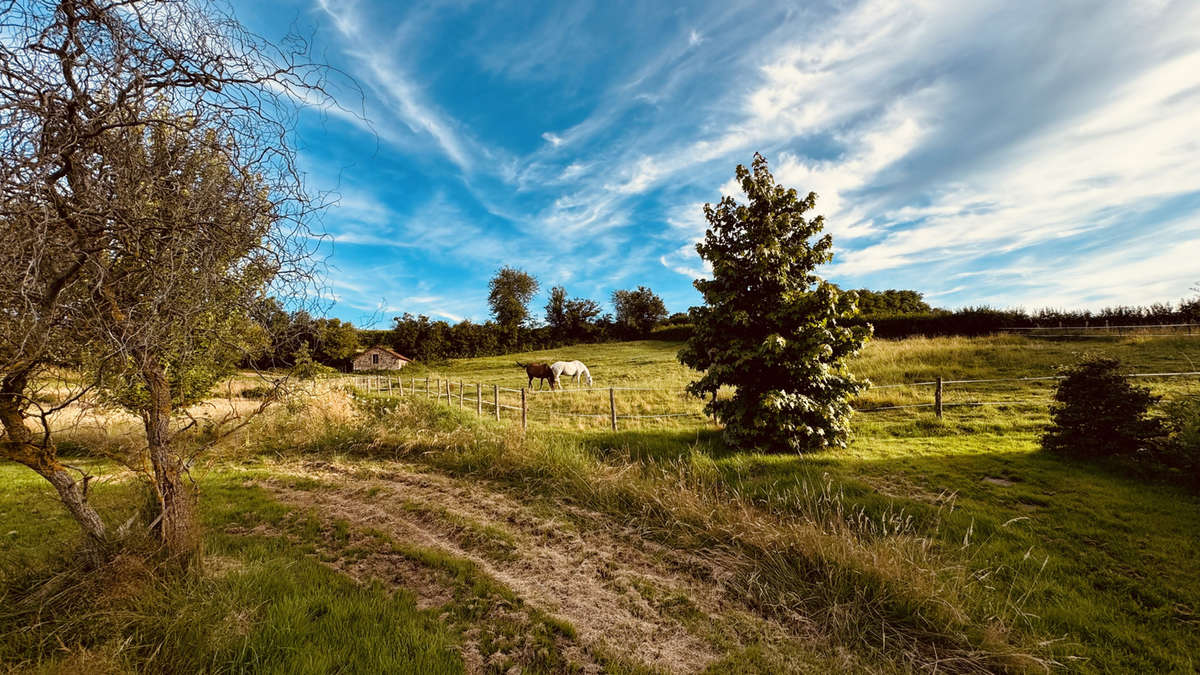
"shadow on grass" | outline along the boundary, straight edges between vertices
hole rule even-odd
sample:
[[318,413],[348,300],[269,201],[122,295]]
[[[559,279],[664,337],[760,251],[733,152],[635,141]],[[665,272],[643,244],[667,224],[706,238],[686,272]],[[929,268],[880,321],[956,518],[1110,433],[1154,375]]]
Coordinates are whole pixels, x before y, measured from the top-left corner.
[[983,572],[977,582],[1007,596],[1036,634],[1066,637],[1057,654],[1085,657],[1093,666],[1131,672],[1184,671],[1195,667],[1186,655],[1200,652],[1200,633],[1194,631],[1200,603],[1200,574],[1192,562],[1200,555],[1200,497],[1174,485],[1130,475],[1126,467],[1111,463],[1091,464],[1061,459],[1038,450],[1026,439],[1023,451],[1006,438],[987,436],[926,439],[864,439],[877,456],[867,457],[829,452],[808,456],[730,454],[716,460],[724,482],[763,507],[811,518],[811,502],[786,496],[828,490],[843,507],[880,522],[899,511],[912,519],[915,530]]

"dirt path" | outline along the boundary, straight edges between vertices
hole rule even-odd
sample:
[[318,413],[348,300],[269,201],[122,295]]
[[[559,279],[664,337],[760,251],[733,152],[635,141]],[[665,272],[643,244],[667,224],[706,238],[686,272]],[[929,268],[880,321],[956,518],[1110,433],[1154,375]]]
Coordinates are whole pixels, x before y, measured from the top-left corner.
[[[287,479],[264,483],[283,503],[314,509],[323,516],[378,530],[392,538],[467,559],[530,605],[572,623],[581,642],[668,672],[695,672],[740,646],[748,633],[757,641],[793,640],[796,635],[728,603],[721,586],[722,570],[714,563],[648,542],[600,515],[571,506],[571,519],[559,517],[545,505],[528,505],[476,481],[469,482],[422,472],[401,463],[374,469],[320,462],[279,466],[278,473],[319,479],[323,487],[308,489],[289,488]],[[376,571],[375,576],[414,580],[402,570]]]

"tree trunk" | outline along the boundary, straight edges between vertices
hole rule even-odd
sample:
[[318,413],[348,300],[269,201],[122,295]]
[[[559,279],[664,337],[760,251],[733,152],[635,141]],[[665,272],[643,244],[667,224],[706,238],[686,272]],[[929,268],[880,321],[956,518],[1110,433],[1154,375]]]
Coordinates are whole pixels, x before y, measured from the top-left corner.
[[172,451],[170,424],[172,407],[170,386],[164,368],[152,357],[143,368],[143,376],[150,395],[149,405],[143,412],[149,456],[154,472],[155,489],[161,506],[161,538],[169,554],[178,560],[183,567],[189,567],[196,559],[199,547],[198,528],[195,517],[195,495],[184,481],[182,461]]
[[54,445],[45,437],[40,443],[25,423],[23,400],[29,372],[15,372],[0,380],[0,420],[6,436],[0,444],[0,456],[23,464],[43,477],[55,487],[62,502],[83,532],[85,539],[85,550],[94,563],[100,561],[107,555],[108,545],[105,523],[87,500],[86,485],[76,480],[71,472],[59,462]]

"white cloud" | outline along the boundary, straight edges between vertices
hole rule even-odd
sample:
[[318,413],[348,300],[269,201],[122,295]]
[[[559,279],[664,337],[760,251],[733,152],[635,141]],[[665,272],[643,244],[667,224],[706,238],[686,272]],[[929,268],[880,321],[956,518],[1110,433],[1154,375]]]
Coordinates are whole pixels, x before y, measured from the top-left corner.
[[563,138],[554,133],[550,132],[545,132],[541,134],[541,137],[555,147],[560,146],[563,142]]
[[455,124],[446,115],[424,100],[416,86],[405,76],[402,64],[383,48],[377,46],[383,44],[378,37],[369,34],[353,5],[331,6],[330,0],[318,0],[318,5],[330,18],[349,46],[346,51],[364,68],[367,84],[386,104],[390,113],[398,117],[413,133],[426,134],[434,139],[442,151],[463,170],[471,170],[474,159],[455,129]]
[[703,35],[693,28],[689,33],[688,40],[688,44],[691,48],[699,45],[704,42],[705,39]]

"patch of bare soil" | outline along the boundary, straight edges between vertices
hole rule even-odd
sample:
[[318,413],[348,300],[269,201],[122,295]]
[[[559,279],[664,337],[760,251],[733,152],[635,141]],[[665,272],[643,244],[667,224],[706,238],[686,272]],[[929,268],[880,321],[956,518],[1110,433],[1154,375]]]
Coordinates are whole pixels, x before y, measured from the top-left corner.
[[[709,560],[649,542],[603,517],[571,505],[570,521],[524,503],[484,484],[419,472],[398,463],[365,475],[361,469],[322,464],[280,467],[281,473],[297,473],[338,486],[307,491],[289,487],[286,480],[268,482],[267,486],[281,501],[384,533],[394,540],[444,552],[469,560],[531,606],[572,623],[583,645],[670,672],[695,672],[741,646],[740,632],[752,641],[797,639],[795,624],[786,629],[730,603],[720,582],[727,574]],[[433,585],[420,572],[372,554],[345,569],[356,578],[375,577],[414,589]],[[498,555],[497,539],[508,542]],[[437,596],[422,601],[436,605]]]

